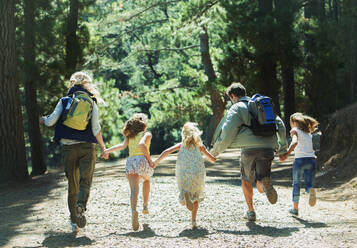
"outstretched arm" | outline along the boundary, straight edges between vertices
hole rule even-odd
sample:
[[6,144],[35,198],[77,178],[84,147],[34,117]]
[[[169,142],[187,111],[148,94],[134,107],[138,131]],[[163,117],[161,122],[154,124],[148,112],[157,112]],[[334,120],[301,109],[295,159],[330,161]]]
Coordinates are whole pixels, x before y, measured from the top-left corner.
[[298,135],[296,131],[292,130],[290,134],[291,134],[292,140],[291,144],[290,145],[287,152],[284,154],[279,156],[280,161],[283,161],[287,159],[287,158],[290,154],[296,147],[298,143]]
[[152,134],[150,132],[146,132],[139,142],[139,146],[141,150],[144,154],[144,155],[148,162],[150,167],[154,167],[154,165],[151,159],[149,151],[149,144],[152,137]]
[[154,166],[156,167],[158,163],[170,154],[174,152],[179,150],[181,146],[181,143],[179,143],[173,146],[168,148],[161,153],[158,158],[153,161],[154,162]]
[[105,154],[107,154],[111,152],[123,150],[127,147],[128,143],[128,139],[126,136],[125,139],[123,143],[119,144],[116,145],[112,147],[105,150]]
[[208,160],[209,161],[213,163],[216,162],[216,158],[209,152],[207,150],[205,147],[206,146],[201,145],[199,148],[201,152],[202,153],[203,153]]

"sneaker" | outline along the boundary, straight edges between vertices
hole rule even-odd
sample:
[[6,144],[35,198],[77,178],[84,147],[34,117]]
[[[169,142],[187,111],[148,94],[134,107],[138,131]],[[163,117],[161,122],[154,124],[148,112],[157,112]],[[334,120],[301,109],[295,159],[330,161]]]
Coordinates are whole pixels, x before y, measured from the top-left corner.
[[288,212],[293,215],[298,216],[298,209],[291,208],[291,210],[290,208]]
[[149,214],[148,208],[149,207],[144,205],[143,208],[142,213],[146,215]]
[[71,222],[71,226],[73,234],[74,233],[78,233],[80,229],[79,228],[76,223]]
[[139,228],[138,213],[137,211],[132,211],[132,227],[134,231],[137,231]]
[[85,227],[86,223],[86,217],[84,216],[85,208],[80,204],[78,204],[77,207],[77,219],[76,223],[79,228],[81,228]]
[[186,192],[184,196],[186,204],[186,206],[191,212],[193,209],[193,204],[189,198],[189,196],[187,192]]
[[269,177],[265,177],[262,179],[263,189],[268,199],[271,204],[275,204],[277,201],[277,197],[278,199],[277,193],[273,186]]
[[244,215],[244,219],[247,219],[249,221],[256,221],[256,213],[253,211],[247,211],[245,217]]
[[197,223],[195,222],[197,221],[192,221],[191,223],[192,229],[197,229],[198,227]]

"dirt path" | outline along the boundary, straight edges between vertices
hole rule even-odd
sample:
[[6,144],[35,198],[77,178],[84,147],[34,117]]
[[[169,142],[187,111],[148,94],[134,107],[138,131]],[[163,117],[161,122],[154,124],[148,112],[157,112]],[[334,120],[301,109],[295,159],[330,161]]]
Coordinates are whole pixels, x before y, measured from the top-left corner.
[[[124,175],[124,160],[97,164],[93,186],[87,212],[88,224],[76,238],[70,232],[66,199],[66,180],[63,173],[52,172],[48,175],[37,178],[25,185],[8,184],[0,186],[0,247],[7,247],[193,247],[345,247],[357,247],[357,210],[351,198],[338,197],[331,191],[321,193],[316,207],[308,208],[306,200],[306,194],[302,194],[301,208],[299,218],[292,217],[287,213],[291,199],[291,160],[283,164],[275,161],[272,176],[279,195],[277,205],[270,205],[264,195],[260,194],[254,189],[254,196],[257,218],[256,223],[248,223],[243,218],[246,207],[241,187],[238,158],[238,151],[231,150],[220,156],[216,164],[207,164],[206,199],[200,206],[198,214],[199,230],[190,230],[190,214],[183,206],[179,205],[174,172],[175,156],[170,156],[155,172],[151,185],[150,216],[140,216],[141,229],[137,232],[132,232],[130,224],[129,187]],[[142,198],[139,199],[139,209],[141,210]]]

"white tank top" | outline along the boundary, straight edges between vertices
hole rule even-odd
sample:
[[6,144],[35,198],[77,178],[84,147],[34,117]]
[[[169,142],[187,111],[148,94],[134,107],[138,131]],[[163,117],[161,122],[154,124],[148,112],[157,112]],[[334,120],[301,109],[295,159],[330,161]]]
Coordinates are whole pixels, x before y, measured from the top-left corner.
[[[312,139],[312,135],[303,131],[296,127],[295,126],[292,130],[296,131],[297,135],[297,141],[298,143],[294,151],[294,157],[296,158],[311,157],[315,157],[315,154],[313,148]],[[294,138],[293,141],[294,143]]]

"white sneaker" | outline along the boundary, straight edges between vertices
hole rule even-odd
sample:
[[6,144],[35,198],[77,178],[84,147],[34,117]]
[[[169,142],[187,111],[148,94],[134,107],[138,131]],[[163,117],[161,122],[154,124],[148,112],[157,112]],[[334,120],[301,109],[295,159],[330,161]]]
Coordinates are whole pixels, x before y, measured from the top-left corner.
[[71,222],[72,232],[74,233],[78,233],[80,229],[77,225],[76,223]]

